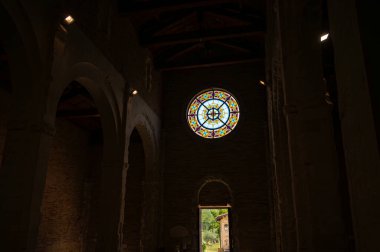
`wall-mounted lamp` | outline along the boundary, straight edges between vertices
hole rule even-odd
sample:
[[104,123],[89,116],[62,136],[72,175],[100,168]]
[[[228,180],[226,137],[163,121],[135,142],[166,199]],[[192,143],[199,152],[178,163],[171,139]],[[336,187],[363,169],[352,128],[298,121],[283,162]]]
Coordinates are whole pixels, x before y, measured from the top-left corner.
[[322,42],[328,39],[329,35],[329,33],[325,33],[327,34],[323,34],[320,39],[321,41]]
[[266,85],[265,81],[261,80],[260,79],[259,83],[264,86]]
[[64,20],[67,25],[68,25],[72,24],[75,20],[71,15],[67,15],[69,16],[66,16]]
[[136,89],[132,89],[130,93],[130,96],[135,96],[139,93],[138,92]]

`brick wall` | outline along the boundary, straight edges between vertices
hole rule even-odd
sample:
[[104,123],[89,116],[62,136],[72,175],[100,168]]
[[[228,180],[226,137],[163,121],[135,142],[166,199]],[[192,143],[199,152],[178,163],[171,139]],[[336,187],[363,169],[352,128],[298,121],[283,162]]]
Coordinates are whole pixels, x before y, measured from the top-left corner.
[[[180,243],[185,244],[193,251],[198,251],[198,211],[197,193],[205,177],[215,177],[223,179],[231,187],[233,204],[232,209],[233,240],[237,251],[270,251],[270,229],[268,199],[269,192],[267,174],[266,151],[267,133],[265,88],[258,84],[259,78],[264,74],[261,66],[247,64],[236,66],[190,70],[166,73],[163,75],[164,95],[163,104],[164,164],[164,185],[165,189],[164,198],[164,245],[167,251],[173,251],[176,245]],[[241,118],[235,130],[224,138],[212,140],[201,138],[192,132],[186,123],[186,110],[188,103],[195,94],[209,87],[221,87],[231,92],[237,99],[241,108]],[[178,229],[178,226],[185,228],[189,234],[180,241],[171,231]]]
[[90,207],[95,205],[94,190],[100,165],[100,156],[99,146],[90,144],[90,133],[65,120],[57,119],[56,124],[56,128],[57,132],[53,140],[50,152],[46,182],[43,201],[41,209],[41,220],[39,230],[39,238],[38,251],[66,252],[69,251],[83,251],[86,245],[86,238],[95,235],[90,232],[90,217],[94,215],[96,211],[96,207]]

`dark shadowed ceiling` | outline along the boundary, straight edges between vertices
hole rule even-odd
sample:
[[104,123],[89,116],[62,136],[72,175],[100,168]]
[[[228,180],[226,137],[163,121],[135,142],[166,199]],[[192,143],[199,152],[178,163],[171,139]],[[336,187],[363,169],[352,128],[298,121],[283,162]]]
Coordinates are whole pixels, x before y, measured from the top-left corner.
[[265,21],[265,1],[261,0],[242,1],[234,0],[207,0],[179,1],[157,1],[151,0],[141,1],[119,0],[119,12],[131,19],[139,36],[141,45],[151,51],[155,65],[158,70],[164,70],[183,69],[261,61],[264,59]]

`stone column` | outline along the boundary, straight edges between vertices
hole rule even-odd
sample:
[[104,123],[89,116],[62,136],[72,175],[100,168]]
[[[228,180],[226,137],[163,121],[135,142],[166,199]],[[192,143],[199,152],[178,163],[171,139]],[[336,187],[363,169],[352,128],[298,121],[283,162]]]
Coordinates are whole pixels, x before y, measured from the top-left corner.
[[284,110],[288,134],[288,142],[292,183],[293,201],[296,219],[297,246],[296,251],[346,251],[347,240],[342,213],[338,183],[339,177],[337,156],[333,132],[331,109],[325,101],[324,95],[326,90],[323,80],[322,70],[320,40],[321,10],[321,3],[317,0],[290,0],[288,1],[278,1],[278,17],[283,74]]
[[266,60],[267,78],[266,76],[267,88],[268,118],[268,129],[270,144],[270,160],[270,171],[271,193],[273,201],[272,208],[272,235],[274,240],[273,247],[273,251],[295,251],[297,243],[296,241],[297,235],[296,230],[294,202],[292,188],[292,177],[289,160],[287,127],[283,109],[284,105],[283,74],[281,44],[279,31],[278,14],[278,4],[275,4],[275,0],[269,0],[267,3],[267,21]]
[[[367,34],[362,30],[369,27],[359,26],[358,17],[358,9],[371,1],[339,0],[334,1],[328,1],[328,6],[331,38],[333,42],[335,54],[335,64],[342,135],[352,210],[353,225],[355,238],[356,251],[365,252],[371,252],[380,251],[380,244],[378,240],[378,235],[380,227],[380,163],[379,148],[377,140],[379,132],[376,132],[374,117],[374,111],[379,109],[371,106],[371,96],[370,92],[379,88],[370,90],[370,86],[379,86],[378,82],[369,83],[374,78],[368,78],[370,73],[368,67],[374,68],[378,62],[368,62],[373,65],[366,65],[365,58],[365,53],[375,53],[370,50],[378,49],[378,45],[368,44],[373,42],[365,38],[366,34],[375,39],[378,35],[376,23],[369,23],[372,34]],[[376,1],[372,1],[373,10],[366,9],[364,15],[377,15]],[[378,21],[378,17],[366,17]],[[379,95],[373,93],[372,98]],[[373,101],[375,105],[379,101]]]

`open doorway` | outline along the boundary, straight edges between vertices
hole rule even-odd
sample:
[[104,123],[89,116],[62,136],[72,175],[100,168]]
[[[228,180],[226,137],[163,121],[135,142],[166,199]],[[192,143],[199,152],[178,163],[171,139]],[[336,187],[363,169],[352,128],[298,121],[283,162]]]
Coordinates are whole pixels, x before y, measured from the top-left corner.
[[199,210],[199,220],[200,226],[199,230],[200,238],[199,236],[200,244],[200,251],[205,252],[231,252],[230,245],[230,210],[229,206],[219,207],[203,207],[201,206]]

